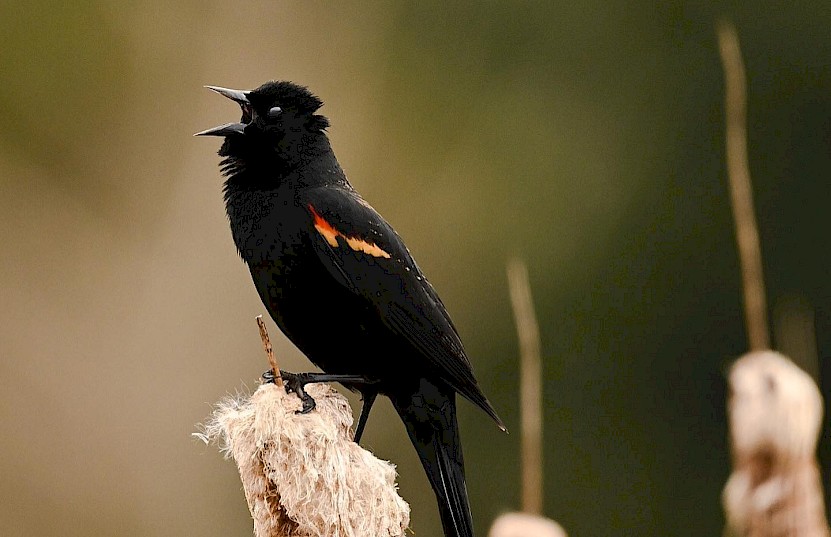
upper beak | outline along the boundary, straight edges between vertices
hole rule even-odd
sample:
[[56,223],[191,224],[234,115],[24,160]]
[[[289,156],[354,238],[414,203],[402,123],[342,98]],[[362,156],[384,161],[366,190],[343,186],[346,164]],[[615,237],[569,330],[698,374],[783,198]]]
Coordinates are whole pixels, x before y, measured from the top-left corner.
[[[194,136],[225,136],[243,134],[246,123],[230,123],[202,131],[194,134]],[[214,86],[205,86],[205,87],[238,103],[245,110],[250,104],[247,95],[248,92]]]
[[247,95],[248,92],[239,90],[229,89],[216,86],[203,86],[206,88],[222,95],[227,98],[231,99],[240,104],[249,104],[249,101]]

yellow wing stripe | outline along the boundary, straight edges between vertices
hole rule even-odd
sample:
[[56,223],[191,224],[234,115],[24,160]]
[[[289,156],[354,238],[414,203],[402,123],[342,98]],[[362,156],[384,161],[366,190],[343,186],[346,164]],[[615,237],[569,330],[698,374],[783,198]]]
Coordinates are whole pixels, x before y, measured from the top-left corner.
[[347,243],[353,250],[362,252],[375,257],[390,258],[390,254],[385,251],[373,243],[371,243],[358,239],[349,237],[345,237]]

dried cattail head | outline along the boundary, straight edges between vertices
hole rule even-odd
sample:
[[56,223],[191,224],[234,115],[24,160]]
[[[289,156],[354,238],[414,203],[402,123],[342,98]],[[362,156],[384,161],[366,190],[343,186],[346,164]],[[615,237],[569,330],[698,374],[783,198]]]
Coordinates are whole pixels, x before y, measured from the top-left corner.
[[403,535],[409,523],[409,506],[397,493],[395,467],[390,463],[378,459],[352,441],[352,414],[346,399],[326,384],[307,385],[307,391],[318,404],[313,412],[301,415],[296,413],[302,406],[299,399],[273,384],[264,384],[249,398],[234,398],[220,402],[200,436],[206,442],[217,441],[226,455],[236,460],[254,524],[255,537],[394,537]]
[[525,513],[513,512],[501,515],[494,521],[489,532],[488,537],[567,537],[564,529],[553,520],[543,517]]
[[804,537],[829,537],[819,471],[814,455],[822,417],[822,398],[812,379],[783,355],[770,351],[760,351],[747,354],[736,362],[729,375],[730,395],[729,410],[734,469],[723,490],[723,498],[730,534],[745,537],[799,536]]
[[773,451],[782,459],[801,459],[813,457],[820,429],[823,409],[822,399],[818,389],[810,376],[781,354],[771,351],[760,351],[746,354],[732,366],[729,376],[730,395],[729,408],[731,438],[735,457],[741,458],[762,451]]

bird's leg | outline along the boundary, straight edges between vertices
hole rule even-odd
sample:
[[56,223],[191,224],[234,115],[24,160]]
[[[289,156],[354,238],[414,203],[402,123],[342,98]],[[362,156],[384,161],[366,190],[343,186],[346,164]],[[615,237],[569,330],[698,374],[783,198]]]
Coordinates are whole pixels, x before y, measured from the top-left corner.
[[362,408],[358,423],[355,430],[354,441],[355,443],[359,444],[372,406],[377,396],[378,392],[374,390],[367,390],[362,392],[363,400]]
[[[296,393],[303,403],[303,408],[296,413],[305,414],[314,409],[316,405],[314,400],[305,390],[305,384],[325,382],[338,382],[348,386],[365,385],[371,385],[376,383],[376,381],[360,375],[329,374],[323,373],[292,373],[281,370],[280,375],[285,387],[287,393]],[[267,371],[261,376],[265,382],[275,382],[274,376],[271,371]]]

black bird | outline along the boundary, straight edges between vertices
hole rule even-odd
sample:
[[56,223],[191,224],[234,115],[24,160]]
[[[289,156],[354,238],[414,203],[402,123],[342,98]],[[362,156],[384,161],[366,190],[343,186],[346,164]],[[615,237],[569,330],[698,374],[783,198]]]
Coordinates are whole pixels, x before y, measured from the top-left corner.
[[326,134],[328,119],[316,113],[323,102],[306,88],[286,81],[273,81],[248,92],[208,86],[212,90],[237,102],[243,110],[240,122],[227,124],[196,134],[225,137],[219,153],[224,177],[224,199],[235,245],[250,270],[256,288],[271,317],[290,340],[326,374],[282,375],[304,400],[304,412],[314,407],[302,385],[309,382],[337,381],[362,393],[364,402],[355,436],[359,441],[376,395],[387,395],[403,421],[436,494],[446,537],[473,537],[456,413],[456,392],[484,410],[505,431],[504,425],[479,387],[458,334],[440,298],[392,227],[352,188],[338,162]]

